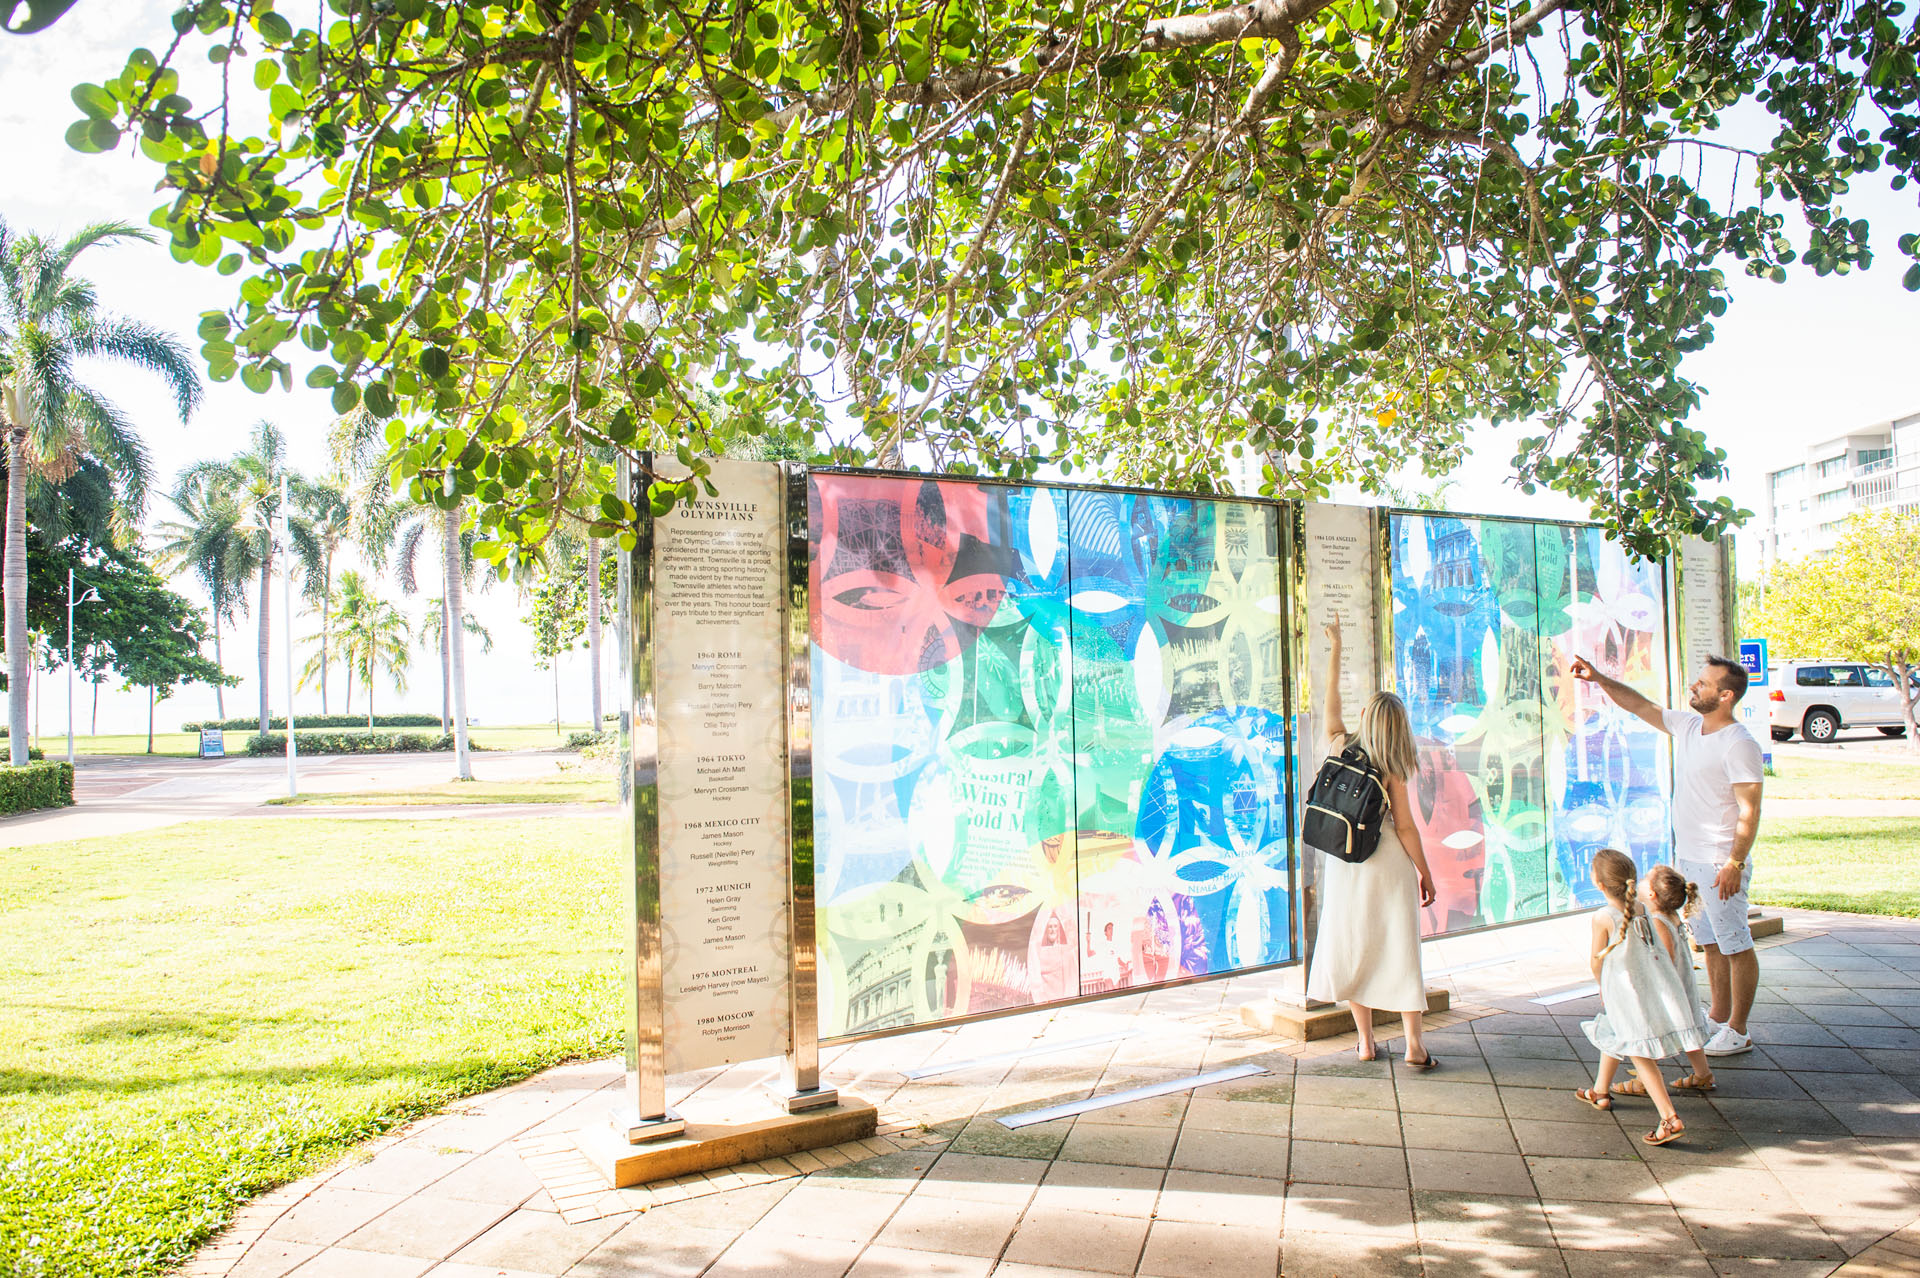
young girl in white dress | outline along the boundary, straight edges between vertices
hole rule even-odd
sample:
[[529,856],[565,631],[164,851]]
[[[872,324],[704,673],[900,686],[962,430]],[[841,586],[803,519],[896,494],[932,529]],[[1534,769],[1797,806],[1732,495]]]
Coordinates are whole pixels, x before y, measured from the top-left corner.
[[1578,1089],[1575,1097],[1599,1110],[1611,1110],[1611,1083],[1621,1059],[1629,1060],[1660,1115],[1659,1124],[1641,1138],[1649,1145],[1665,1145],[1685,1133],[1657,1065],[1659,1058],[1702,1045],[1697,1001],[1689,999],[1677,971],[1637,893],[1637,871],[1631,859],[1615,849],[1602,849],[1593,856],[1590,875],[1608,902],[1593,914],[1591,964],[1605,1009],[1581,1028],[1602,1054],[1593,1087]]
[[1405,704],[1391,693],[1377,693],[1365,703],[1355,732],[1346,729],[1339,689],[1341,639],[1338,617],[1326,629],[1331,648],[1324,703],[1328,754],[1335,754],[1356,742],[1383,773],[1391,815],[1374,853],[1359,864],[1321,855],[1319,917],[1307,991],[1311,998],[1349,1004],[1357,1032],[1356,1052],[1362,1062],[1376,1059],[1372,1010],[1399,1011],[1406,1035],[1403,1061],[1414,1070],[1428,1071],[1437,1064],[1422,1042],[1422,1018],[1427,1006],[1420,950],[1420,908],[1433,902],[1436,894],[1406,786],[1418,767],[1414,738]]
[[[1687,932],[1681,920],[1699,909],[1698,888],[1669,864],[1653,867],[1644,878],[1641,896],[1663,951],[1672,962],[1687,1003],[1693,1008],[1701,1045],[1684,1048],[1691,1067],[1690,1073],[1666,1083],[1669,1091],[1709,1092],[1717,1086],[1710,1062],[1703,1049],[1704,1041],[1712,1035],[1699,1000]],[[1630,1078],[1612,1087],[1615,1094],[1643,1096],[1648,1093],[1638,1080]]]

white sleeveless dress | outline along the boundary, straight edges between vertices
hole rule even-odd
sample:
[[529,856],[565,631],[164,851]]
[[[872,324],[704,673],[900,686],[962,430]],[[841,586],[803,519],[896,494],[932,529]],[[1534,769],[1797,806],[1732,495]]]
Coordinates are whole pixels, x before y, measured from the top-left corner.
[[[1581,1026],[1587,1037],[1601,1052],[1616,1058],[1639,1057],[1657,1059],[1702,1046],[1703,1041],[1698,1025],[1698,1002],[1683,985],[1681,975],[1658,938],[1647,914],[1639,913],[1627,926],[1625,938],[1602,958],[1599,986],[1605,1010]],[[1619,931],[1622,912],[1608,904],[1595,912],[1604,921],[1611,937]]]
[[1356,865],[1318,852],[1321,863],[1319,917],[1307,989],[1308,998],[1333,1002],[1353,1001],[1373,1009],[1403,1012],[1425,1012],[1427,1004],[1421,963],[1418,872],[1389,819],[1374,854]]
[[1700,1037],[1700,1043],[1687,1045],[1681,1050],[1691,1050],[1695,1047],[1704,1045],[1705,1040],[1710,1036],[1705,1013],[1698,995],[1697,978],[1690,947],[1690,934],[1683,920],[1668,912],[1658,911],[1653,915],[1657,920],[1664,923],[1674,938],[1674,951],[1672,956],[1687,1004],[1695,1013],[1695,1029]]

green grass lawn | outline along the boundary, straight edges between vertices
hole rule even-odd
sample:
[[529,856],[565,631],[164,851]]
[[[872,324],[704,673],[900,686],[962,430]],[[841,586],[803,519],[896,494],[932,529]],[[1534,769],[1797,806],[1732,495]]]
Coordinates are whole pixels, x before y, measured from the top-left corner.
[[220,1228],[238,1202],[330,1162],[355,1141],[555,1063],[616,1050],[621,948],[613,818],[415,825],[402,822],[261,820],[184,825],[139,836],[0,849],[0,1274],[37,1275],[160,1274]]
[[613,774],[573,771],[552,777],[514,781],[485,781],[455,782],[407,790],[301,794],[298,798],[274,798],[268,803],[281,806],[365,806],[500,803],[542,804],[546,803],[613,802],[618,798],[617,779]]
[[1920,917],[1920,818],[1812,818],[1764,821],[1757,845],[1751,899],[1757,904],[1912,917]]
[[1838,760],[1789,757],[1776,753],[1774,759],[1777,775],[1765,778],[1764,795],[1768,798],[1819,799],[1920,798],[1920,765],[1897,762],[1845,762]]

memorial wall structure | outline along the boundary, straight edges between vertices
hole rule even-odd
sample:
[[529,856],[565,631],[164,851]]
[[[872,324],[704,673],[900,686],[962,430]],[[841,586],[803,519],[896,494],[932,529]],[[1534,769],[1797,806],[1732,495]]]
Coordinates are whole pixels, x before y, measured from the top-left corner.
[[1433,936],[1592,906],[1585,865],[1596,847],[1620,847],[1645,868],[1668,855],[1669,743],[1570,674],[1577,655],[1667,704],[1680,694],[1701,651],[1729,648],[1731,564],[1722,548],[1693,544],[1666,563],[1635,560],[1593,526],[1319,504],[749,463],[715,463],[714,492],[659,516],[629,561],[623,599],[634,674],[624,721],[633,762],[636,1053],[671,1071],[800,1051],[802,1088],[817,1086],[816,1044],[1297,962],[1307,954],[1314,873],[1294,835],[1303,784],[1320,761],[1327,621],[1342,622],[1348,718],[1378,688],[1405,698],[1418,740],[1421,769],[1410,790],[1440,898],[1422,916]]

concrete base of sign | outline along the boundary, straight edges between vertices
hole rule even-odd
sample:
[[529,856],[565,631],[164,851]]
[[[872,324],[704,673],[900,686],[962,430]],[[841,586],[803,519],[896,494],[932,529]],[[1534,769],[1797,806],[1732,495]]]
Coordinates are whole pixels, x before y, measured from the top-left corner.
[[[1244,1024],[1264,1032],[1304,1042],[1333,1037],[1354,1030],[1355,1024],[1351,1013],[1345,1004],[1308,1007],[1275,998],[1241,1004],[1240,1018]],[[1441,988],[1429,988],[1427,992],[1428,1014],[1437,1013],[1450,1008],[1450,992]],[[1376,1025],[1393,1023],[1400,1019],[1400,1013],[1376,1009],[1373,1016]]]
[[[1782,934],[1784,930],[1784,918],[1776,914],[1767,914],[1757,908],[1751,908],[1748,915],[1750,931],[1753,938],[1757,940]],[[1695,941],[1691,946],[1696,953],[1701,952],[1702,947]]]
[[623,1188],[871,1137],[877,1129],[877,1110],[872,1104],[844,1094],[837,1104],[789,1114],[761,1095],[734,1094],[711,1108],[701,1105],[696,1096],[680,1108],[687,1127],[682,1135],[635,1145],[623,1140],[610,1124],[599,1123],[573,1134],[578,1147],[615,1188]]

